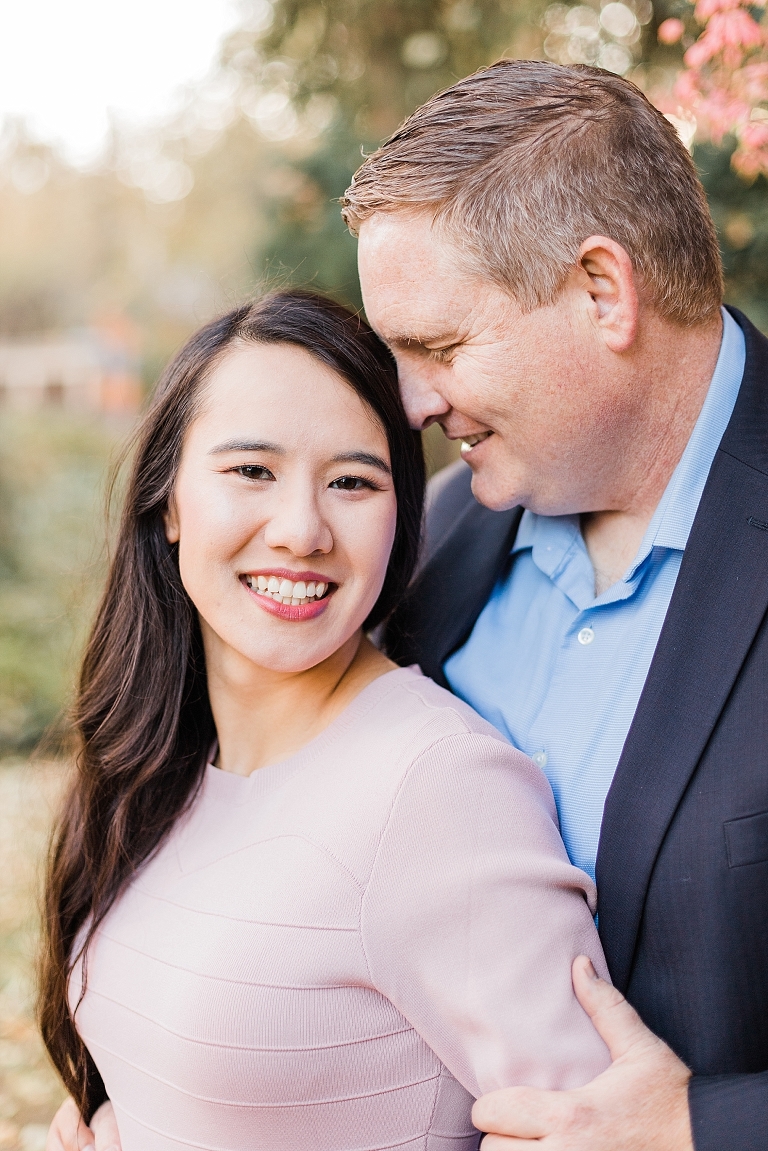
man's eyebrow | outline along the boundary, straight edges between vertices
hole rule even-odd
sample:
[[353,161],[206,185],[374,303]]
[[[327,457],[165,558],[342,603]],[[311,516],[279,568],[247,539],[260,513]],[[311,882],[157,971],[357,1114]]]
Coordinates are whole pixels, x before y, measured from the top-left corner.
[[332,458],[332,463],[356,463],[376,468],[391,476],[391,468],[382,458],[370,453],[353,451],[338,454]]
[[211,448],[208,454],[219,454],[236,451],[251,452],[268,452],[274,454],[284,455],[286,450],[279,445],[273,443],[262,441],[240,440],[230,440]]

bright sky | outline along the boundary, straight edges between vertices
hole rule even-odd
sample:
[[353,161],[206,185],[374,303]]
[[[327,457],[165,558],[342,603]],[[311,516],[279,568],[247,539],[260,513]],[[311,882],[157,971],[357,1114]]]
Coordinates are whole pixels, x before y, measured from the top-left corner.
[[158,118],[174,106],[174,96],[182,85],[203,78],[214,60],[222,38],[238,21],[238,0],[0,0],[0,121],[9,116],[24,116],[35,134],[48,142],[59,142],[69,159],[84,162],[96,158],[107,131],[109,109],[135,123]]

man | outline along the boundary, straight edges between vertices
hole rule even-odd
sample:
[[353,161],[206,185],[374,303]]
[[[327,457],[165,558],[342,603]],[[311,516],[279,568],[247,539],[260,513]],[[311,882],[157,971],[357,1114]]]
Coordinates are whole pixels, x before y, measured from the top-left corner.
[[563,1094],[514,1088],[479,1101],[473,1114],[489,1151],[535,1146],[550,1151],[758,1151],[768,1140],[768,343],[741,314],[720,309],[722,282],[716,235],[693,164],[669,123],[627,81],[595,69],[508,60],[465,80],[425,104],[359,171],[343,202],[345,218],[357,236],[365,312],[397,359],[405,403],[414,428],[439,422],[450,439],[461,439],[463,460],[438,477],[432,493],[425,564],[408,600],[388,626],[387,649],[464,697],[543,767],[552,784],[570,858],[597,877],[600,932],[616,991],[575,966],[576,991],[612,1050],[613,1067],[586,1088]]
[[[485,1151],[756,1151],[768,1145],[768,345],[741,314],[720,311],[722,280],[716,236],[692,162],[669,124],[630,83],[596,70],[512,60],[471,77],[425,104],[360,170],[346,196],[345,216],[360,238],[360,277],[368,316],[397,357],[405,402],[415,427],[440,422],[449,437],[462,440],[465,463],[446,470],[433,485],[424,570],[387,631],[389,650],[464,696],[542,766],[553,785],[566,846],[575,862],[597,876],[600,932],[616,990],[594,978],[577,959],[573,985],[615,1057],[611,1068],[586,1088],[562,1093],[516,1088],[479,1100],[474,1113]],[[108,1108],[93,1123],[99,1151],[118,1137]],[[69,1103],[61,1120],[73,1132],[80,1117]]]

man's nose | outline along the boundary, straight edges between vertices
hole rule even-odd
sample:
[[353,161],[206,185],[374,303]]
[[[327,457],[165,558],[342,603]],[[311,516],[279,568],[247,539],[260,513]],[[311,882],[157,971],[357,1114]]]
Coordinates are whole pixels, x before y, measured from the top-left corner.
[[274,512],[265,528],[265,542],[270,548],[287,550],[297,557],[303,557],[318,553],[326,554],[332,550],[333,540],[331,529],[313,493],[305,491],[291,492],[286,491],[277,498]]
[[402,365],[398,362],[398,375],[400,392],[410,425],[414,430],[423,430],[450,411],[451,404],[444,398],[430,372],[424,367],[412,364]]

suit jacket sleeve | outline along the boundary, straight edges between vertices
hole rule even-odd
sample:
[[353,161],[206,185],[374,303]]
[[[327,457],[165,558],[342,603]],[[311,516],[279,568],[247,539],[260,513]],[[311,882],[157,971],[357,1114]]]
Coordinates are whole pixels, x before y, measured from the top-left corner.
[[717,1076],[693,1076],[688,1089],[695,1151],[764,1151],[768,1143],[768,1072]]

